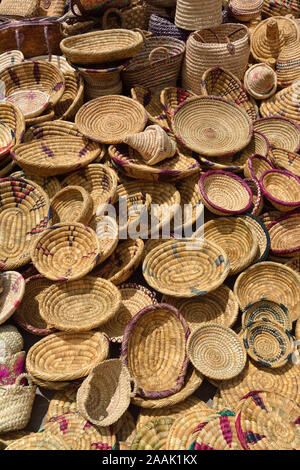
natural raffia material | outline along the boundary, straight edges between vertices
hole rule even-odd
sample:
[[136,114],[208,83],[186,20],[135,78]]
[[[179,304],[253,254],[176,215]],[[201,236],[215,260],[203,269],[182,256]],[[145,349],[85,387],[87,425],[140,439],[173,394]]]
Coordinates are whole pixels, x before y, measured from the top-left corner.
[[137,431],[130,450],[166,450],[166,443],[169,432],[174,421],[174,419],[170,418],[161,418],[155,421],[146,423],[145,426]]
[[297,152],[300,148],[300,126],[295,122],[291,120],[284,117],[274,116],[276,117],[271,117],[263,118],[259,119],[253,123],[254,130],[258,131],[264,134],[269,141],[272,147],[276,147],[283,148],[290,151]]
[[93,200],[87,191],[82,186],[68,186],[57,193],[52,200],[51,203],[53,214],[52,218],[54,224],[62,222],[73,222],[88,223],[93,215]]
[[2,291],[0,294],[0,324],[1,324],[8,320],[20,304],[24,295],[25,289],[25,282],[23,276],[17,272],[13,271],[7,271],[1,274],[2,282]]
[[274,169],[265,171],[261,176],[259,181],[264,195],[276,209],[282,212],[289,211],[300,207],[300,178],[287,171]]
[[177,0],[176,6],[175,25],[183,29],[192,31],[219,26],[222,22],[222,0],[209,0],[205,2],[205,4],[196,0]]

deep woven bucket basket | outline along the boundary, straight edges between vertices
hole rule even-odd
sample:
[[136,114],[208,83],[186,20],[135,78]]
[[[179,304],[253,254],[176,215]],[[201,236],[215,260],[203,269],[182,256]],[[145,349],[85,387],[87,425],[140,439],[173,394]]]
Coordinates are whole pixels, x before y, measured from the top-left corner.
[[2,291],[0,297],[0,324],[4,323],[5,321],[9,319],[20,304],[24,295],[25,291],[25,281],[21,274],[17,272],[13,271],[7,271],[1,274],[2,287]]
[[300,207],[300,179],[292,173],[282,170],[267,170],[262,175],[259,182],[264,195],[276,209],[282,212],[290,211]]
[[[127,366],[131,375],[137,382],[137,392],[140,396],[150,398],[162,398],[167,397],[179,391],[183,385],[188,362],[186,351],[186,341],[190,332],[188,326],[178,310],[173,307],[166,304],[156,304],[145,308],[135,315],[126,327],[122,343],[121,358]],[[151,364],[151,367],[144,367],[145,363]],[[157,335],[157,330],[159,324],[160,335]],[[158,356],[153,354],[154,350],[158,352]]]

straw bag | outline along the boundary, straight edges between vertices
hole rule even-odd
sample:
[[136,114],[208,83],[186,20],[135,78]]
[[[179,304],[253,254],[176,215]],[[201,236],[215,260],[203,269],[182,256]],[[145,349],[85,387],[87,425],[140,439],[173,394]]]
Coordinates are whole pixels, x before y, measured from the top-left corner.
[[175,21],[176,26],[186,30],[195,31],[220,25],[222,22],[222,0],[207,0],[203,1],[195,0],[177,0],[176,8]]
[[[130,6],[121,9],[115,8],[107,9],[103,16],[102,23],[102,28],[105,29],[116,28],[120,23],[120,27],[126,29],[135,29],[148,30],[147,11],[147,6],[143,0],[139,0],[137,1],[132,1]],[[112,22],[112,17],[117,17],[117,25],[114,20]]]
[[192,33],[187,40],[186,49],[186,54],[183,63],[182,75],[183,83],[182,81],[183,88],[190,90],[197,94],[201,95],[201,80],[199,79],[207,69],[217,66],[223,68],[232,73],[240,79],[243,77],[247,66],[250,52],[250,41],[247,26],[228,23],[215,28]]
[[63,15],[65,8],[66,4],[66,0],[39,0],[39,7],[38,16],[47,17],[60,17]]
[[[30,378],[27,374],[20,374],[13,385],[8,385],[0,386],[0,432],[1,434],[6,432],[24,429],[27,425],[29,421],[35,396],[36,387]],[[21,380],[25,378],[29,385],[21,385]]]
[[24,1],[16,0],[2,0],[0,6],[0,16],[9,16],[23,18],[27,17],[27,18],[31,17],[38,16],[39,0],[28,0]]
[[[71,9],[72,13],[76,16],[82,16],[100,14],[104,12],[107,8],[114,7],[118,8],[123,7],[130,5],[130,0],[71,0]],[[76,5],[77,9],[74,9]]]

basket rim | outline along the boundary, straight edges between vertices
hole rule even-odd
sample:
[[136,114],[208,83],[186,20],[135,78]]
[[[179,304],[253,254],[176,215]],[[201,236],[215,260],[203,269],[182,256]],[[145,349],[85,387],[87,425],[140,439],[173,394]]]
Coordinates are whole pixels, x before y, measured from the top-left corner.
[[[298,216],[300,219],[300,210],[296,208],[296,210],[286,213],[282,213],[282,215],[280,216],[269,224],[268,224],[267,228],[268,232],[275,226],[287,220],[292,219],[294,215]],[[271,248],[272,253],[280,255],[283,254],[291,254],[300,251],[300,245],[298,245],[293,248],[287,249],[277,249]],[[271,236],[269,232],[270,237],[271,239]]]
[[255,262],[258,263],[265,261],[267,257],[270,250],[270,238],[269,233],[266,226],[265,225],[260,219],[259,217],[254,215],[254,214],[247,213],[243,215],[246,217],[249,217],[253,219],[260,227],[263,231],[264,232],[267,243],[265,250],[258,260]]
[[286,171],[288,170],[271,169],[273,170],[268,170],[263,173],[260,178],[259,183],[261,187],[263,193],[265,197],[274,202],[281,205],[281,206],[292,207],[298,207],[300,204],[300,200],[295,202],[286,202],[282,200],[281,200],[269,193],[267,189],[264,184],[264,179],[266,175],[277,173],[275,174],[280,174],[289,178],[294,178],[299,185],[299,189],[300,187],[300,178],[293,174],[293,173]]
[[251,176],[250,180],[251,179],[258,181],[258,179],[255,172],[254,173],[253,164],[253,160],[256,159],[263,160],[270,165],[272,169],[276,169],[275,168],[272,162],[266,157],[260,154],[252,154],[248,159],[246,163],[247,167],[248,166]]
[[[254,130],[256,130],[255,128],[255,124],[260,122],[267,121],[276,120],[285,121],[285,122],[290,124],[299,131],[299,141],[298,146],[291,152],[297,153],[300,149],[300,124],[298,124],[294,121],[291,119],[281,116],[271,116],[269,117],[263,117],[258,119],[253,123],[254,127]],[[271,150],[273,146],[270,142],[270,148]],[[259,131],[262,133],[263,133],[263,131]]]

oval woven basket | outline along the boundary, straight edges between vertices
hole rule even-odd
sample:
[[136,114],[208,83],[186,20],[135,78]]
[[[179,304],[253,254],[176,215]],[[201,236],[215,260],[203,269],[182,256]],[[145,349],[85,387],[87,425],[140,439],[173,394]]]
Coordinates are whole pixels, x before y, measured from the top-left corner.
[[270,158],[272,162],[277,169],[285,170],[290,172],[299,177],[300,177],[300,155],[298,154],[282,148],[273,148],[270,152]]
[[161,418],[157,420],[152,422],[147,422],[144,427],[139,429],[136,433],[133,442],[132,442],[130,450],[152,450],[161,451],[166,449],[166,444],[167,438],[174,420],[175,419],[169,418]]
[[136,55],[143,45],[143,37],[141,33],[124,29],[111,29],[102,31],[95,31],[66,38],[61,41],[60,46],[63,53],[69,61],[79,65],[98,64],[105,62],[110,62],[123,60]]
[[58,450],[60,451],[71,450],[65,441],[51,434],[46,434],[48,435],[37,433],[31,433],[30,435],[22,437],[12,442],[7,446],[5,450],[10,451],[19,451],[17,450],[26,451],[36,451],[36,450],[40,451],[51,450],[51,451]]
[[0,217],[0,231],[1,235],[0,250],[0,263],[1,269],[8,270],[23,266],[30,261],[30,249],[32,244],[39,234],[45,230],[49,224],[51,219],[50,203],[48,197],[41,187],[28,180],[13,178],[2,178],[0,182],[1,212]]
[[31,258],[34,265],[38,271],[48,279],[56,281],[73,281],[82,278],[94,268],[101,254],[100,244],[97,235],[91,228],[79,223],[65,224],[67,223],[61,223],[51,227],[43,232],[39,237],[37,237],[31,245]]
[[102,362],[96,366],[82,384],[77,393],[77,404],[79,413],[90,422],[98,426],[108,426],[117,422],[126,411],[129,406],[131,396],[135,394],[131,389],[131,380],[129,372],[127,368],[120,359],[111,359]]
[[84,100],[84,81],[77,73],[69,72],[64,74],[65,80],[65,89],[63,94],[61,98],[54,108],[55,116],[56,119],[73,120],[77,112],[83,104]]
[[137,101],[142,105],[143,105],[147,113],[148,118],[152,123],[160,126],[167,132],[171,132],[170,126],[167,119],[167,114],[162,104],[158,95],[153,93],[148,89],[141,86],[136,86],[131,89],[131,95],[133,99]]
[[45,336],[54,332],[40,315],[40,310],[41,300],[44,290],[48,288],[52,284],[49,280],[38,274],[39,275],[34,275],[26,279],[26,288],[24,296],[17,311],[14,315],[15,322],[25,330],[32,334],[40,336]]
[[[186,341],[190,332],[188,326],[178,310],[173,307],[166,304],[158,304],[148,306],[135,315],[126,327],[122,343],[121,358],[127,366],[132,377],[136,380],[138,388],[137,392],[140,396],[150,398],[162,398],[170,396],[177,392],[183,387],[188,361],[186,353]],[[159,351],[158,355],[153,355],[154,350]],[[159,327],[160,334],[156,335]],[[147,368],[144,364],[148,364]]]
[[224,250],[213,243],[203,240],[199,240],[195,242],[186,240],[171,240],[164,243],[151,250],[143,261],[143,274],[148,284],[159,292],[176,297],[191,297],[203,295],[217,288],[223,283],[229,272],[230,267],[228,257]]
[[177,418],[170,429],[167,440],[166,447],[169,450],[189,450],[192,444],[195,440],[195,436],[193,433],[199,423],[205,422],[207,418],[214,412],[210,409],[203,409],[199,407],[199,409],[195,409],[189,410],[183,415]]
[[272,163],[268,158],[258,154],[254,154],[249,157],[249,158],[245,164],[244,169],[244,176],[247,178],[251,178],[258,181],[263,173],[266,171],[274,169],[274,167]]
[[300,219],[300,215],[297,211],[296,213],[290,213],[284,214],[276,220],[267,226],[271,241],[271,250],[272,254],[276,256],[291,257],[300,256],[300,236],[299,227]]
[[283,170],[268,170],[263,173],[260,178],[260,185],[264,195],[276,209],[282,212],[289,211],[300,207],[300,179],[293,174]]
[[56,177],[43,177],[31,173],[26,171],[21,170],[10,174],[10,177],[23,179],[32,181],[41,187],[46,193],[51,201],[54,196],[61,190],[61,185],[59,181]]
[[268,261],[256,264],[250,267],[238,276],[234,286],[234,292],[242,310],[250,303],[263,299],[270,300],[275,302],[284,304],[290,313],[293,322],[296,320],[300,313],[299,309],[300,295],[299,288],[300,276],[290,268],[281,264]]
[[224,409],[198,425],[195,431],[195,436],[196,440],[194,445],[193,450],[214,450],[219,451],[232,450],[234,451],[239,450],[243,450],[238,434],[235,427],[235,422],[236,418],[234,412],[228,409]]
[[249,210],[252,204],[253,200],[252,192],[246,183],[239,177],[231,173],[220,170],[213,171],[209,171],[201,175],[199,182],[199,185],[202,201],[207,208],[213,213],[219,215],[237,215]]
[[242,342],[236,333],[232,330],[224,325],[209,323],[204,323],[192,332],[188,340],[187,349],[189,358],[195,367],[204,375],[213,379],[222,380],[226,380],[238,375],[244,369],[246,362],[246,353]]
[[12,50],[5,52],[0,55],[0,72],[12,66],[22,62],[24,61],[24,56],[22,52],[18,50]]
[[98,332],[85,332],[75,333],[57,332],[42,339],[33,345],[29,350],[26,359],[26,367],[29,373],[38,378],[51,381],[62,381],[78,379],[87,376],[97,364],[107,358],[109,348],[108,339],[102,334]]
[[9,319],[20,304],[24,295],[25,291],[25,283],[24,279],[20,273],[13,271],[7,271],[1,274],[2,290],[0,297],[0,324],[4,323],[5,321]]
[[126,327],[133,317],[142,309],[152,304],[156,304],[157,302],[155,294],[143,286],[133,283],[126,283],[118,286],[121,297],[121,304],[116,314],[100,328],[100,331],[106,334],[112,342],[122,342],[124,332]]
[[257,238],[253,234],[249,226],[240,218],[221,217],[214,220],[212,220],[204,224],[204,233],[205,239],[224,249],[228,256],[229,257],[230,269],[229,275],[235,275],[247,268],[255,259],[258,248]]
[[82,186],[68,186],[58,192],[53,198],[51,202],[52,212],[52,219],[54,224],[66,222],[76,222],[88,224],[92,217],[93,213],[93,200],[87,191]]
[[47,324],[59,330],[70,332],[74,332],[89,331],[96,328],[110,320],[116,314],[120,307],[121,303],[121,296],[119,290],[110,282],[104,279],[87,276],[82,279],[75,281],[54,284],[45,289],[41,294],[40,301],[40,314]]
[[253,125],[254,130],[263,133],[266,137],[271,145],[271,148],[276,147],[283,148],[289,151],[297,152],[300,148],[300,126],[293,121],[284,117],[275,116],[273,117],[261,118],[254,122]]
[[179,142],[197,152],[203,155],[217,157],[231,155],[236,153],[248,145],[251,139],[253,132],[252,121],[244,110],[239,106],[232,102],[219,97],[210,96],[192,98],[178,107],[174,114],[172,123],[174,132]]
[[286,307],[282,304],[278,304],[274,302],[267,300],[262,300],[249,305],[244,309],[242,317],[242,326],[244,327],[249,324],[253,322],[267,321],[278,324],[286,330],[291,331],[292,327],[292,322],[290,316]]
[[245,182],[251,190],[253,198],[252,200],[252,204],[249,210],[251,215],[257,216],[261,213],[264,206],[264,199],[263,197],[261,188],[258,181],[255,179],[249,178],[245,178]]
[[147,118],[145,109],[141,104],[134,100],[125,96],[115,95],[110,95],[97,98],[84,104],[77,113],[75,119],[75,123],[81,133],[92,140],[108,144],[121,143],[126,136],[143,131],[146,124]]

